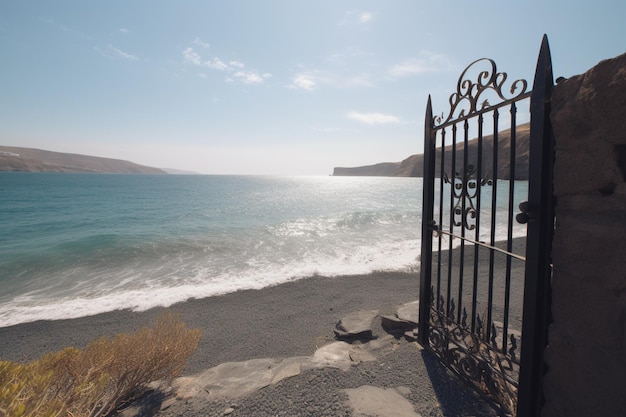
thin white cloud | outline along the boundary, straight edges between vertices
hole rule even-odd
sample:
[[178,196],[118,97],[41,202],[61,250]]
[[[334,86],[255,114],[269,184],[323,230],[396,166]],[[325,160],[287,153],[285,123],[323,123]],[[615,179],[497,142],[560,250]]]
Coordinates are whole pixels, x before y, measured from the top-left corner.
[[375,85],[371,75],[367,73],[351,74],[340,74],[328,71],[318,70],[300,72],[292,77],[292,83],[287,87],[308,91],[312,91],[318,88],[322,85],[328,86],[339,89],[350,88],[371,87]]
[[255,72],[249,71],[240,71],[233,74],[235,78],[246,84],[262,84],[265,80],[263,76]]
[[224,62],[215,56],[212,60],[205,61],[200,65],[206,66],[206,67],[218,70],[227,70],[231,68]]
[[344,13],[342,18],[339,22],[339,26],[345,26],[355,24],[361,25],[365,25],[371,22],[374,18],[374,14],[368,11],[354,10],[349,10]]
[[115,53],[116,56],[129,60],[133,60],[135,61],[139,59],[137,56],[131,54],[117,48],[111,45],[108,45],[109,50],[110,50]]
[[358,19],[359,23],[364,24],[369,23],[373,18],[373,14],[369,12],[362,12],[358,15]]
[[121,28],[120,27],[119,32],[126,34],[130,33],[131,32],[127,29],[125,28]]
[[245,64],[239,61],[233,60],[226,62],[217,57],[205,60],[203,60],[202,56],[191,47],[187,47],[182,52],[184,63],[219,71],[227,72],[228,74],[225,80],[230,83],[237,81],[251,85],[263,83],[272,76],[270,73],[261,73],[251,70],[244,70]]
[[183,56],[185,62],[190,63],[197,65],[201,65],[202,61],[201,60],[201,56],[197,53],[190,47],[188,47],[182,52]]
[[209,43],[204,41],[198,37],[196,37],[192,43],[206,49],[210,47],[210,45]]
[[221,60],[215,56],[212,60],[203,61],[201,55],[193,50],[193,48],[189,47],[182,51],[184,62],[213,69],[220,70],[224,70],[229,69],[229,66]]
[[449,59],[443,54],[436,54],[429,51],[421,51],[418,58],[411,58],[395,65],[389,70],[389,74],[395,77],[400,77],[435,72],[452,68],[452,65]]
[[352,111],[347,114],[347,117],[351,119],[371,125],[381,124],[398,123],[400,122],[400,119],[392,115],[388,115],[380,113],[363,113]]
[[316,87],[316,82],[312,76],[305,74],[299,74],[294,77],[290,86],[292,88],[299,89],[307,91],[313,91]]

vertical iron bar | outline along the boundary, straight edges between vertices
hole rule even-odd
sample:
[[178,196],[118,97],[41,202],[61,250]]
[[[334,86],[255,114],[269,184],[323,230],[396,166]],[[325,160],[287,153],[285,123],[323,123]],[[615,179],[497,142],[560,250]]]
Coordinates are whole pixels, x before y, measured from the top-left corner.
[[[511,119],[510,128],[510,148],[509,171],[508,215],[507,230],[507,252],[512,253],[513,222],[514,216],[514,193],[516,173],[516,113],[517,109],[514,101],[510,108]],[[510,301],[511,273],[511,267],[512,257],[507,254],[506,262],[504,313],[502,335],[502,353],[507,354],[508,332],[508,328]]]
[[548,327],[551,311],[551,250],[554,227],[553,165],[554,161],[554,137],[550,121],[551,97],[553,86],[553,78],[551,56],[547,36],[544,35],[538,59],[531,98],[530,158],[529,163],[529,197],[530,219],[527,225],[526,266],[524,289],[524,302],[518,404],[517,417],[535,417],[541,414],[544,365],[544,352],[548,339]]
[[[480,242],[480,226],[481,204],[482,163],[483,129],[483,116],[481,112],[478,118],[478,144],[477,155],[476,184],[477,188],[476,193],[476,209],[475,232],[475,241]],[[472,304],[471,331],[475,333],[477,299],[478,281],[479,245],[475,244],[474,247],[474,262],[473,281]]]
[[[499,114],[499,110],[495,108],[493,116],[493,148],[492,171],[493,181],[492,190],[491,213],[490,245],[493,247],[495,244],[497,204],[498,170],[498,146]],[[494,261],[495,251],[490,248],[489,273],[488,296],[487,316],[485,321],[486,333],[486,341],[490,340],[491,330],[493,303],[494,269]]]
[[451,302],[452,262],[452,258],[454,226],[454,215],[456,180],[456,153],[457,131],[457,127],[456,123],[452,125],[452,144],[451,167],[451,176],[450,183],[451,187],[450,200],[450,227],[448,261],[448,276],[447,289],[446,312],[446,316],[450,316]]
[[468,154],[469,126],[468,119],[465,119],[463,126],[464,131],[463,144],[463,171],[461,176],[462,180],[461,197],[461,232],[460,253],[459,278],[458,297],[457,322],[460,324],[462,323],[463,295],[464,267],[465,255],[465,245],[466,229],[467,225],[466,220],[466,213],[467,207],[466,202],[468,195],[468,189],[467,189],[469,181],[468,170]]
[[[444,184],[444,174],[445,152],[445,142],[446,130],[444,127],[441,131],[441,152],[439,184],[440,185],[439,200],[439,219],[438,226],[443,227],[443,218]],[[435,304],[438,307],[439,298],[441,294],[441,280],[442,258],[442,234],[438,233],[438,258],[437,281],[437,288]]]
[[429,323],[431,299],[432,244],[432,230],[434,195],[434,173],[435,151],[436,146],[433,128],[433,120],[431,99],[429,95],[425,118],[424,147],[423,190],[423,196],[421,242],[420,294],[418,342],[424,346],[428,343],[429,337]]

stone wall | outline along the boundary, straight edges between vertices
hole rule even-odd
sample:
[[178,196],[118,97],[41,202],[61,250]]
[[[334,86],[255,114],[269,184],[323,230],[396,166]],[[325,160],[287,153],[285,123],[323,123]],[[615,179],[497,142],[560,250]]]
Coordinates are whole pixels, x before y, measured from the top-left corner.
[[545,402],[542,416],[611,416],[626,415],[626,128],[626,55],[602,62],[584,74],[560,82],[554,89],[551,118],[555,134],[556,152],[554,180],[557,225],[553,242],[552,323],[549,329],[549,345],[546,351],[547,372],[544,379]]

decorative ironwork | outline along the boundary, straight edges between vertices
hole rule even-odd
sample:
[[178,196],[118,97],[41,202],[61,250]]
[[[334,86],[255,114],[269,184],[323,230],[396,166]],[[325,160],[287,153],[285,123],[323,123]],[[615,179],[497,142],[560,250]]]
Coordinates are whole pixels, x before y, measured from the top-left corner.
[[455,172],[455,176],[451,179],[447,173],[444,173],[444,182],[451,185],[455,201],[453,212],[454,214],[454,226],[461,226],[466,229],[471,230],[475,229],[474,219],[476,218],[476,207],[475,203],[478,193],[478,186],[492,185],[492,180],[487,178],[479,179],[475,178],[476,174],[476,168],[471,164],[467,166],[464,174],[460,174],[459,172]]
[[[509,91],[510,96],[506,97],[505,83],[508,77],[507,73],[497,71],[496,63],[491,59],[485,58],[481,58],[468,65],[462,73],[457,83],[457,91],[449,97],[450,111],[447,117],[442,114],[433,118],[434,124],[440,126],[446,124],[454,119],[456,121],[468,117],[497,105],[506,104],[511,101],[519,100],[529,93],[527,90],[528,85],[526,80],[522,79],[515,80],[511,85]],[[487,63],[487,69],[480,71],[475,82],[466,77],[472,68]],[[503,103],[490,103],[488,99],[483,94],[490,91],[494,92]],[[461,110],[457,114],[457,109]]]
[[497,347],[497,332],[495,323],[491,324],[492,329],[489,343],[485,341],[485,336],[482,331],[483,321],[478,316],[479,328],[478,332],[471,332],[466,325],[456,323],[443,309],[443,300],[438,301],[440,308],[431,308],[430,317],[429,350],[439,357],[446,366],[487,397],[501,406],[506,413],[514,413],[517,401],[519,362],[515,359],[519,356],[516,351],[518,342],[514,335],[510,334],[511,344],[508,354],[503,354]]
[[[449,98],[449,115],[434,116],[431,98],[427,102],[425,118],[421,243],[419,325],[418,342],[438,357],[442,363],[483,394],[505,413],[522,417],[529,417],[540,414],[542,395],[543,356],[547,340],[551,268],[550,249],[554,224],[554,199],[552,193],[552,169],[554,140],[549,119],[552,72],[549,48],[544,36],[531,93],[526,81],[521,79],[508,83],[506,73],[498,71],[494,60],[483,58],[472,62],[459,77],[456,90]],[[530,97],[531,123],[530,128],[528,202],[522,203],[517,221],[527,225],[526,257],[513,252],[513,238],[516,150],[517,102]],[[524,262],[523,311],[510,304],[511,292],[519,271],[513,277],[512,258]],[[496,173],[503,163],[509,166],[508,196],[498,193]],[[469,122],[477,128],[476,166],[469,164]],[[496,242],[496,227],[507,227],[506,249]],[[481,199],[481,186],[493,186],[490,203]],[[502,152],[506,146],[498,134],[506,129],[511,132],[508,152]],[[510,118],[508,126],[501,126],[499,113],[509,107]],[[498,211],[500,199],[508,198],[507,214]],[[492,140],[483,142],[484,125],[493,132]],[[448,237],[448,256],[443,256],[442,238]],[[457,124],[463,122],[463,139],[457,138]],[[458,252],[452,253],[455,237],[461,241]],[[506,256],[504,263],[495,263],[495,254]],[[451,141],[445,143],[448,126],[452,131]],[[483,170],[490,172],[491,179],[482,179]],[[522,333],[510,328],[510,324],[521,326]],[[457,165],[458,152],[463,151],[462,162]],[[484,238],[484,224],[489,232],[488,242]],[[436,193],[435,184],[437,176],[442,178]],[[450,229],[445,231],[444,220],[450,220]],[[433,245],[437,245],[437,257],[433,256]],[[453,299],[452,292],[458,290],[458,299]],[[496,282],[503,290],[494,291]],[[496,315],[503,323],[493,321]],[[457,140],[464,144],[457,149]],[[490,167],[481,165],[490,160]],[[443,188],[447,182],[452,190]]]

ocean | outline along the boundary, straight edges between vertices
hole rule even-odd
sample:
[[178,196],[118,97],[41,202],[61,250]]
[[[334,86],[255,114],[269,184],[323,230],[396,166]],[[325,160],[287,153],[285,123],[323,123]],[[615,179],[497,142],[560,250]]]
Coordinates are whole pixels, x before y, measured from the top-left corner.
[[[0,173],[0,327],[44,319],[51,320],[81,317],[119,309],[145,310],[158,306],[167,306],[193,298],[204,298],[245,289],[256,289],[317,275],[330,276],[365,274],[381,271],[417,271],[419,265],[422,183],[420,178],[350,177],[303,177],[83,174]],[[527,192],[527,183],[516,183],[516,200],[521,201]],[[498,228],[498,239],[506,239],[506,228]],[[516,227],[515,236],[525,233],[524,228]],[[499,181],[499,187],[508,187],[508,181]],[[497,209],[506,211],[506,203]]]

